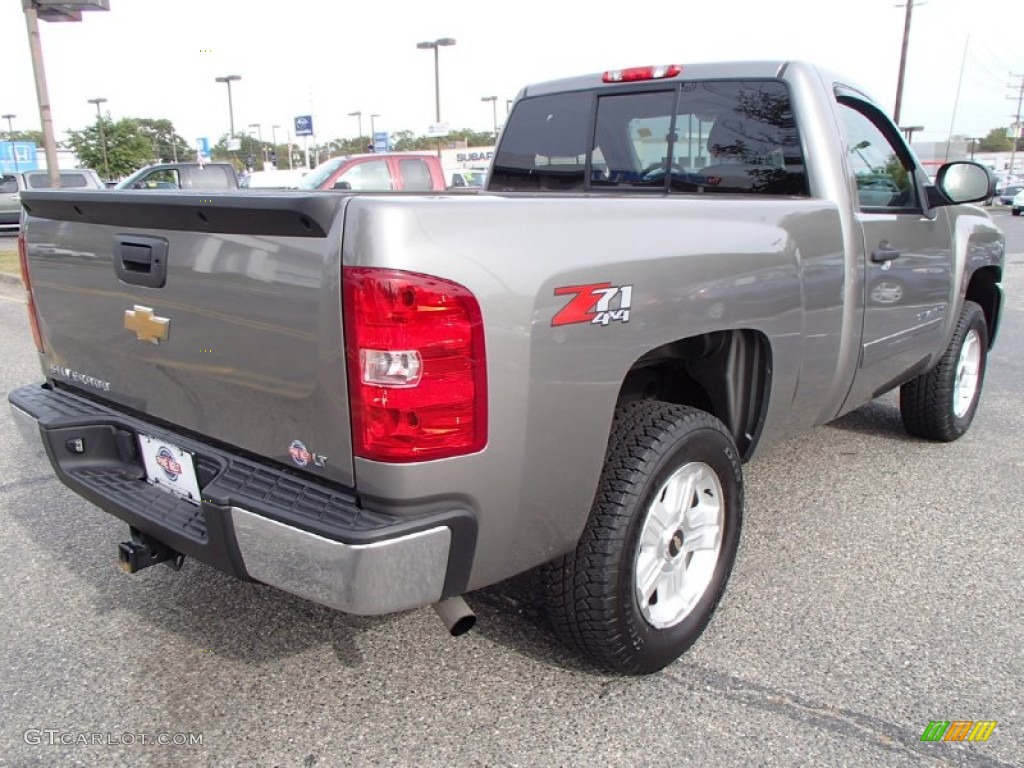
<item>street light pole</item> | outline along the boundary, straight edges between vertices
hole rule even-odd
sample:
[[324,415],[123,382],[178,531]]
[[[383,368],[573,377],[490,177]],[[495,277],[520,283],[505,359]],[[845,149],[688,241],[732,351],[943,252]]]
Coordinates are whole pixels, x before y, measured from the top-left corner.
[[361,144],[362,132],[361,115],[362,115],[361,111],[354,111],[349,113],[348,112],[348,116],[353,116],[357,117],[358,125],[358,134],[357,139]]
[[272,125],[272,135],[273,145],[272,152],[274,157],[274,161],[273,165],[276,170],[277,167],[277,163],[276,159],[277,149],[276,130],[281,126],[277,125]]
[[382,116],[376,113],[370,114],[371,128],[371,143],[375,143],[376,130],[375,129],[375,118]]
[[482,97],[481,102],[492,102],[493,127],[495,142],[497,139],[497,119],[496,110],[497,96],[490,96],[486,97]]
[[216,77],[214,81],[225,83],[227,86],[227,90],[229,106],[230,136],[233,140],[235,136],[233,108],[231,82],[241,80],[241,76],[235,75],[229,75],[222,77]]
[[12,114],[5,114],[1,117],[7,120],[8,124],[8,137],[11,144],[12,157],[14,162],[15,172],[19,172],[18,159],[16,149],[14,146],[14,141],[12,121],[18,115]]
[[102,118],[100,105],[108,100],[102,97],[96,98],[87,100],[88,103],[95,104],[97,111],[97,118],[101,142],[105,176],[105,180],[109,180],[110,175],[104,125]]
[[[439,77],[439,47],[444,46],[451,46],[456,44],[455,38],[440,38],[433,41],[429,41],[417,43],[417,49],[434,49],[435,86],[436,124],[440,125],[441,121]],[[438,157],[441,158],[441,146],[440,137],[438,137]]]
[[260,145],[261,151],[261,163],[266,161],[266,154],[265,149],[262,138],[262,133],[261,124],[249,124],[250,128],[254,127],[257,128],[258,137]]

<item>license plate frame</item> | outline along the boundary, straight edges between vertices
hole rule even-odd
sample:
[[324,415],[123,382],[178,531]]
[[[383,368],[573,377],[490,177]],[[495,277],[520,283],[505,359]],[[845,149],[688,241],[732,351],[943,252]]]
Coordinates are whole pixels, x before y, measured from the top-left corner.
[[141,433],[138,433],[138,440],[146,472],[146,481],[161,490],[197,505],[201,502],[198,480],[195,469],[194,455],[170,442]]

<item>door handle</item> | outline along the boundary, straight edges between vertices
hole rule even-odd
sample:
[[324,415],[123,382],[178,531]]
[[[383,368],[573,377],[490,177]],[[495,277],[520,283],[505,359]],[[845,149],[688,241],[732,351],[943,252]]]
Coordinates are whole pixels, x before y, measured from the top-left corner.
[[152,288],[162,288],[166,281],[168,241],[162,238],[131,235],[115,235],[114,240],[114,266],[117,276],[122,282]]
[[883,240],[875,250],[871,254],[871,260],[875,263],[883,263],[888,262],[900,257],[901,253],[900,251],[891,247],[888,241]]

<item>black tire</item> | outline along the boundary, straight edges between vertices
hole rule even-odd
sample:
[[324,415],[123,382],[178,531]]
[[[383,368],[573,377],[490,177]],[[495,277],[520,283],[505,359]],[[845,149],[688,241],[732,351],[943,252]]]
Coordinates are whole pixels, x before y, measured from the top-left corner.
[[[734,441],[722,423],[708,413],[693,408],[652,401],[640,401],[621,406],[616,413],[603,470],[590,516],[576,549],[546,566],[543,580],[548,616],[555,634],[597,666],[620,674],[646,674],[660,670],[686,651],[705,629],[722,595],[736,557],[744,503],[741,465]],[[718,557],[702,595],[676,623],[659,629],[645,618],[635,590],[636,563],[640,537],[649,507],[674,472],[695,461],[711,469],[721,488],[722,525]],[[683,557],[688,567],[692,554],[679,553],[684,539],[680,526],[664,553],[675,558]]]
[[[966,433],[974,418],[980,400],[986,367],[988,346],[988,330],[983,310],[974,302],[966,301],[949,344],[936,366],[902,386],[900,390],[900,410],[905,429],[911,435],[934,441],[951,442]],[[956,409],[959,361],[966,340],[976,333],[980,354],[977,383],[970,404],[958,414]]]

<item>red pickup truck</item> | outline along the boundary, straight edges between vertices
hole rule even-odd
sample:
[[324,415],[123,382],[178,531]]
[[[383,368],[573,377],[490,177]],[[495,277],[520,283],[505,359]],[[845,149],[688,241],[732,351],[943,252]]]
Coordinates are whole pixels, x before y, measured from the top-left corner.
[[299,189],[320,190],[386,191],[446,191],[445,174],[435,153],[408,152],[402,153],[352,155],[333,158],[323,163],[302,178],[298,185]]

